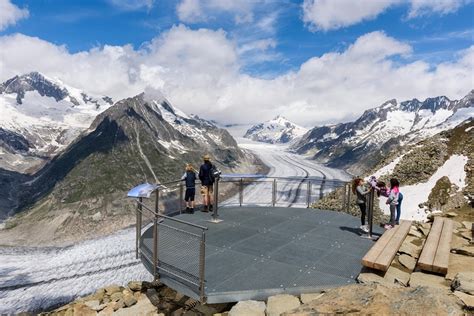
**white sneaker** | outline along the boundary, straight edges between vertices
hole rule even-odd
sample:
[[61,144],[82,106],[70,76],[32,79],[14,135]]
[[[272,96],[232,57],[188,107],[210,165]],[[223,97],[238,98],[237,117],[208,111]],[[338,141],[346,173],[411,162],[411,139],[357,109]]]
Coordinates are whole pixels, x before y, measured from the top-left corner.
[[367,233],[369,232],[369,230],[368,225],[363,225],[362,228],[363,231]]

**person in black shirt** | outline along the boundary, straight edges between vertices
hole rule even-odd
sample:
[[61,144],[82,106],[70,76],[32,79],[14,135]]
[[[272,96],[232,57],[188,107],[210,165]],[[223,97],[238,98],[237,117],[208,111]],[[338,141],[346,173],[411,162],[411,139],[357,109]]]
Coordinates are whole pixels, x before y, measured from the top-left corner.
[[212,211],[212,197],[214,180],[210,173],[213,166],[210,160],[210,156],[208,155],[203,156],[204,163],[201,165],[199,173],[199,178],[201,182],[201,194],[203,194],[204,206],[203,212]]
[[186,167],[186,171],[182,177],[181,179],[186,182],[185,183],[186,187],[185,196],[186,208],[186,212],[189,213],[193,214],[194,213],[195,201],[194,203],[195,197],[195,187],[196,173],[192,165],[187,163]]

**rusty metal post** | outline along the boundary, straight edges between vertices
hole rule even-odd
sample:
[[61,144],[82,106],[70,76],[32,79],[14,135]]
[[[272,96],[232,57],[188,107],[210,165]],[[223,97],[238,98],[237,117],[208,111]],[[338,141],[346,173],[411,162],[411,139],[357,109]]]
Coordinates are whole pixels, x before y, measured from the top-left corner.
[[350,210],[351,200],[351,187],[349,183],[348,187],[347,202],[347,206],[346,210],[348,211]]
[[139,257],[140,245],[141,234],[142,218],[142,206],[141,204],[143,200],[140,196],[140,198],[138,198],[137,208],[136,215],[136,259],[140,258]]
[[277,187],[277,180],[275,179],[273,180],[272,191],[272,207],[275,207],[276,203]]
[[163,215],[163,210],[160,210],[159,205],[159,201],[160,195],[159,190],[158,188],[155,192],[155,213],[158,214]]
[[153,229],[153,272],[154,280],[158,280],[158,272],[157,274],[158,268],[158,237],[159,239],[158,232],[158,216],[156,215],[154,216]]
[[368,234],[370,238],[372,238],[373,228],[373,223],[374,207],[374,203],[375,193],[373,188],[372,188],[369,194],[369,204],[370,206],[368,211],[369,219],[368,217],[369,225],[369,232]]
[[199,287],[200,297],[200,301],[204,304],[206,300],[205,289],[205,249],[206,235],[204,230],[203,229],[200,245],[200,256],[199,273],[200,283]]
[[241,178],[239,182],[239,206],[242,207],[243,201],[243,179]]
[[324,192],[326,180],[326,175],[323,175],[323,177],[320,187],[320,197],[318,198],[322,199],[324,196]]
[[181,215],[183,208],[184,210],[184,188],[183,183],[180,183],[179,188],[179,212]]
[[308,180],[307,185],[307,208],[310,208],[311,202],[311,182],[312,181]]
[[219,186],[219,180],[218,176],[215,180],[214,185],[214,202],[213,204],[214,208],[212,216],[212,220],[209,222],[215,223],[219,223],[223,221],[224,220],[218,219],[218,204]]

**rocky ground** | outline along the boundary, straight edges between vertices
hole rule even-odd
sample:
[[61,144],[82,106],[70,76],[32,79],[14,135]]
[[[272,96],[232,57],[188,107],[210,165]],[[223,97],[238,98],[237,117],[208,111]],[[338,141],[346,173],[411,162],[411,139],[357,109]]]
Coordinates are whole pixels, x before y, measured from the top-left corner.
[[474,221],[473,209],[461,209],[456,212],[451,212],[443,215],[453,219],[455,224],[451,248],[448,274],[444,276],[422,272],[416,268],[416,263],[431,227],[431,223],[418,223],[414,224],[387,272],[383,273],[368,269],[363,269],[357,279],[359,283],[316,293],[306,293],[296,296],[284,294],[270,297],[265,301],[242,301],[237,303],[209,305],[204,305],[169,288],[159,282],[129,282],[127,287],[113,285],[99,290],[93,294],[79,299],[67,305],[41,315],[137,315],[190,316],[203,315],[254,316],[298,315],[341,314],[362,315],[366,314],[391,315],[471,315],[474,311],[474,242],[471,229]]

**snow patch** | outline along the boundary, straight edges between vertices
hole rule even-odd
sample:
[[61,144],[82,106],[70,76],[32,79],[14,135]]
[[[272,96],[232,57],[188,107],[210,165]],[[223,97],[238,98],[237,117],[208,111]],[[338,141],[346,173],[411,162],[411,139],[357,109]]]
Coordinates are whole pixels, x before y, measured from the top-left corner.
[[[463,155],[452,155],[428,180],[427,182],[406,186],[401,186],[400,189],[404,197],[401,209],[401,218],[406,220],[425,221],[428,215],[424,210],[419,208],[419,204],[426,202],[430,193],[439,179],[445,176],[449,178],[450,182],[459,187],[459,191],[466,187],[466,173],[464,168],[469,158]],[[390,214],[388,206],[385,204],[386,200],[384,197],[379,200],[379,206],[385,214]]]

